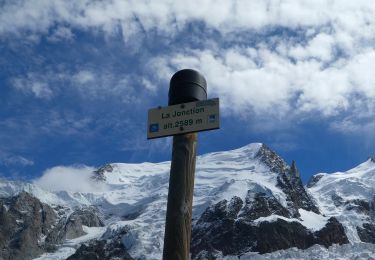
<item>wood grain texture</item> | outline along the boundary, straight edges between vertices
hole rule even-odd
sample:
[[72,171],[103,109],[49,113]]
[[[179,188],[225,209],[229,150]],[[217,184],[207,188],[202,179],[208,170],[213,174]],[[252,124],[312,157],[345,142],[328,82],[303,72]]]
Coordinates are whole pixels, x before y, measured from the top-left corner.
[[164,243],[163,260],[188,260],[189,256],[191,236],[192,208],[194,184],[196,159],[197,133],[189,133],[191,134],[178,135],[173,137],[172,160],[171,165],[169,187],[166,221]]

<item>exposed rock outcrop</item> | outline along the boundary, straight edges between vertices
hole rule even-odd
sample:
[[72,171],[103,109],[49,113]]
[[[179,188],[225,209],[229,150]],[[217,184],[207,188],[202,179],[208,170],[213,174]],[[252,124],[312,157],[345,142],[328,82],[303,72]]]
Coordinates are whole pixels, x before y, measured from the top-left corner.
[[362,213],[368,215],[370,214],[370,203],[367,201],[359,199],[352,199],[354,200],[349,200],[345,201],[344,205],[347,210],[352,210],[357,212],[358,213]]
[[92,180],[93,179],[99,181],[105,181],[106,179],[104,173],[107,172],[112,172],[113,170],[113,166],[110,164],[106,164],[93,172]]
[[90,227],[99,227],[104,226],[103,220],[102,220],[98,211],[95,207],[87,207],[75,210],[74,212],[67,216],[62,217],[58,223],[51,232],[47,236],[46,240],[50,246],[50,250],[54,249],[61,243],[66,239],[71,239],[79,237],[86,234],[83,229],[83,225]]
[[325,175],[323,174],[316,174],[318,175],[313,175],[308,182],[306,186],[307,188],[311,188],[312,187],[319,182],[319,180]]
[[4,199],[0,199],[0,259],[31,259],[43,253],[48,244],[45,240],[46,237],[52,229],[57,217],[55,213],[51,207],[41,202],[30,194],[22,191],[21,193],[13,197]]
[[263,143],[262,145],[255,157],[261,159],[259,160],[265,164],[265,165],[269,167],[270,171],[277,173],[285,173],[289,171],[289,167],[285,161],[272,150],[267,146]]
[[0,259],[32,259],[45,252],[50,252],[56,250],[61,243],[66,239],[72,239],[84,235],[83,225],[91,227],[98,226],[105,226],[97,209],[93,207],[82,208],[74,211],[68,215],[69,209],[61,206],[57,206],[53,209],[48,205],[41,202],[36,198],[26,192],[22,192],[16,196],[8,198],[0,199]]
[[107,231],[100,239],[92,241],[88,243],[82,244],[73,255],[66,259],[71,260],[110,260],[117,259],[130,260],[134,260],[128,253],[121,239],[130,231],[126,226],[115,231]]
[[[326,246],[336,243],[340,244],[348,243],[343,227],[335,218],[331,218],[323,229],[316,232],[311,231],[297,221],[287,221],[281,218],[300,218],[299,208],[320,214],[318,207],[306,191],[300,178],[300,173],[294,160],[290,168],[285,161],[265,145],[261,146],[256,156],[262,163],[266,165],[275,176],[276,180],[276,186],[283,191],[286,201],[286,205],[282,205],[279,199],[274,196],[272,191],[262,188],[249,190],[244,202],[240,197],[233,197],[230,202],[223,200],[207,209],[193,227],[193,239],[191,249],[193,256],[200,260],[203,256],[211,258],[220,253],[224,255],[238,255],[245,252],[252,251],[263,253],[293,247],[306,248],[318,243]],[[266,221],[261,219],[261,217],[275,216],[276,220]]]
[[357,227],[357,232],[362,242],[374,243],[375,245],[375,224],[371,223],[364,223],[362,227]]
[[292,212],[294,216],[299,216],[298,208],[300,208],[317,213],[319,213],[319,210],[312,199],[307,193],[304,187],[300,178],[300,174],[295,162],[295,161],[292,162],[292,166],[290,168],[288,165],[282,158],[269,148],[264,143],[259,150],[256,156],[258,158],[267,166],[269,167],[270,171],[279,174],[277,178],[277,186],[283,190],[287,197],[288,205],[288,210]]
[[[304,249],[316,244],[320,244],[327,247],[333,244],[344,244],[349,242],[345,233],[343,226],[334,218],[330,218],[325,227],[318,231],[314,232],[308,229],[297,221],[287,221],[280,218],[274,221],[253,222],[260,217],[278,213],[288,218],[289,213],[287,209],[278,204],[269,203],[270,199],[265,199],[264,193],[257,196],[260,200],[253,202],[260,206],[247,206],[255,211],[245,210],[247,204],[239,211],[237,206],[235,211],[230,205],[241,205],[240,198],[233,198],[229,204],[226,200],[220,202],[212,206],[205,211],[197,222],[193,229],[193,238],[191,248],[193,259],[214,259],[217,254],[228,255],[239,255],[246,252],[253,251],[265,253],[287,248],[294,247]],[[238,212],[236,216],[232,213]]]
[[252,221],[261,217],[266,217],[275,214],[281,216],[288,217],[292,217],[292,215],[286,208],[282,206],[279,202],[272,194],[268,194],[261,192],[255,194],[254,195],[252,191],[248,191],[245,201],[245,205],[238,216],[240,218],[247,221]]
[[315,232],[314,235],[315,239],[314,244],[320,244],[326,246],[324,247],[328,247],[334,244],[345,244],[349,243],[349,241],[347,237],[343,226],[336,218],[332,217],[328,220],[328,221],[326,225],[320,230]]

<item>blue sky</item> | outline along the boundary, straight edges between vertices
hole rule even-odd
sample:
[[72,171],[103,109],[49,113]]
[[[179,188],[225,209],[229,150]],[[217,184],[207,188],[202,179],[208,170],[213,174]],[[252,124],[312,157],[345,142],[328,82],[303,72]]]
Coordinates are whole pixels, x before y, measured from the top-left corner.
[[0,176],[18,179],[32,179],[41,176],[47,169],[58,166],[77,167],[84,165],[96,167],[111,162],[156,162],[170,159],[171,138],[146,140],[147,109],[166,104],[170,77],[179,69],[190,68],[200,71],[208,80],[208,97],[219,97],[221,101],[221,130],[199,133],[199,153],[233,149],[255,141],[265,143],[290,162],[295,159],[305,182],[312,174],[350,169],[375,154],[375,75],[373,71],[375,64],[375,5],[368,1],[197,1],[79,1],[6,0],[0,2]]

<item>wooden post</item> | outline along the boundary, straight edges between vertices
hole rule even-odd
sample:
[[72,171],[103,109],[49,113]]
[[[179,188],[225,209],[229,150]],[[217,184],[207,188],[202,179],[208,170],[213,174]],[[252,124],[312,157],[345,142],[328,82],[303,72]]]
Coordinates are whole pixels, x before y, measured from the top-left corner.
[[188,134],[178,135],[173,137],[172,163],[171,164],[169,188],[167,209],[163,258],[165,260],[188,260],[189,258],[191,235],[192,207],[194,184],[196,156],[197,133],[192,133]]
[[[163,260],[188,260],[189,258],[191,235],[192,209],[196,156],[197,133],[187,133],[173,136],[172,160],[171,165],[169,186],[165,232],[164,241]],[[202,75],[194,70],[187,69],[176,72],[171,79],[169,93],[169,105],[173,105],[202,100],[207,100],[207,88],[206,81]]]

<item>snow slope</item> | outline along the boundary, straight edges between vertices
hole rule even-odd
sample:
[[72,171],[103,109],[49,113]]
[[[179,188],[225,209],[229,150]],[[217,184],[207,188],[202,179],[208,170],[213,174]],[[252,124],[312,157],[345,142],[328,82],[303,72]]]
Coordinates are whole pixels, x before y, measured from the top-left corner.
[[301,250],[296,248],[292,248],[284,250],[281,250],[266,254],[260,255],[256,253],[248,253],[244,254],[239,258],[236,256],[232,256],[218,257],[217,260],[261,260],[302,260],[300,259],[309,260],[307,259],[316,260],[354,260],[352,259],[361,260],[370,260],[375,259],[375,245],[367,243],[359,243],[351,245],[352,244],[338,245],[334,245],[328,248],[320,245],[315,245],[305,250]]
[[[315,199],[322,213],[327,216],[334,216],[343,224],[350,242],[355,243],[360,242],[360,239],[357,233],[356,227],[361,227],[363,223],[373,221],[373,209],[372,205],[374,200],[375,192],[375,163],[373,159],[368,159],[367,161],[348,171],[344,172],[338,172],[329,174],[325,173],[320,173],[314,176],[318,181],[308,189]],[[366,208],[367,203],[369,205],[369,209]],[[361,205],[365,205],[365,207],[361,207]]]

